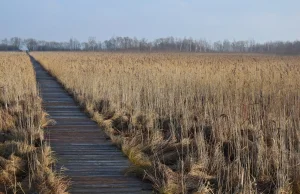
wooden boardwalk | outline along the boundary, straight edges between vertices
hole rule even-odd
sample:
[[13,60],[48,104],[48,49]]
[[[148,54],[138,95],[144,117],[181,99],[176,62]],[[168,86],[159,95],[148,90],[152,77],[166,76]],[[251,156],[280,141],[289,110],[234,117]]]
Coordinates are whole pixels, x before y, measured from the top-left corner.
[[49,126],[46,130],[46,138],[50,144],[58,159],[57,168],[66,168],[65,174],[71,179],[70,193],[105,193],[109,194],[120,193],[137,194],[148,193],[152,193],[151,184],[142,182],[139,178],[124,176],[123,171],[131,164],[128,160],[106,137],[104,133],[95,122],[90,119],[80,108],[73,99],[55,79],[43,69],[43,67],[31,57],[32,62],[36,73],[36,78],[39,85],[41,95],[43,99],[43,107],[56,122],[55,126]]

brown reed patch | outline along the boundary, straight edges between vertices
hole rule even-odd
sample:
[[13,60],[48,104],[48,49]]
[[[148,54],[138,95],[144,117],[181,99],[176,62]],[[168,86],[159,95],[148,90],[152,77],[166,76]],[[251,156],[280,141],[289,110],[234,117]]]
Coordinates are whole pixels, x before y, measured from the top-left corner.
[[[145,177],[151,180],[155,188],[162,193],[191,193],[195,192],[228,193],[269,193],[297,191],[299,178],[291,173],[299,170],[300,156],[300,132],[299,128],[300,108],[299,88],[300,78],[300,61],[298,56],[275,56],[228,54],[220,55],[214,54],[156,53],[59,53],[32,53],[54,76],[56,76],[98,122],[116,142],[123,147],[124,152],[137,164],[140,157],[131,157],[132,153],[142,152],[150,160],[151,168],[144,169]],[[190,187],[196,185],[195,189]]]
[[42,111],[41,101],[37,91],[34,70],[29,58],[25,53],[6,53],[0,53],[0,193],[58,193],[56,194],[66,193],[68,183],[66,179],[58,173],[53,171],[54,161],[50,147],[44,143],[44,133],[42,128],[47,123],[46,114]]

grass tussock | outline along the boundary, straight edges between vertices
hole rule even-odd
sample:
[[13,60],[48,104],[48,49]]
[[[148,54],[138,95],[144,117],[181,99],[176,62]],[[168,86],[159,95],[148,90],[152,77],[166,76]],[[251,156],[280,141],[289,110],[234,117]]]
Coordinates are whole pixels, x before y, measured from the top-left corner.
[[56,194],[66,193],[68,182],[61,174],[53,171],[54,159],[50,147],[44,142],[44,133],[42,129],[48,121],[45,114],[42,109],[41,105],[41,101],[37,91],[34,71],[28,56],[24,53],[9,53],[0,53],[0,144],[0,193],[58,193]]
[[34,57],[40,61],[46,69],[59,79],[89,113],[107,132],[137,166],[132,169],[153,182],[154,187],[161,193],[299,193],[300,133],[300,99],[299,94],[300,72],[299,56],[236,55],[156,53],[143,54],[131,53],[33,53]]

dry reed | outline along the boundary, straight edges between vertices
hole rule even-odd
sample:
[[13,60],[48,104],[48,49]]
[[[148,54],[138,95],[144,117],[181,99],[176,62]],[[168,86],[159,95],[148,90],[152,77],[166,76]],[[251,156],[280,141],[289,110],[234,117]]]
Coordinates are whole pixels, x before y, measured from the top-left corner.
[[299,95],[300,73],[300,57],[252,55],[183,54],[177,53],[151,53],[147,54],[127,53],[33,53],[34,57],[49,71],[56,76],[100,125],[104,127],[111,137],[137,166],[128,170],[151,180],[155,188],[162,193],[300,193],[300,128],[300,99]]
[[67,185],[67,181],[58,173],[52,170],[54,164],[54,160],[51,149],[44,141],[44,134],[42,127],[47,121],[46,114],[42,111],[41,101],[37,89],[34,70],[29,58],[25,53],[7,53],[0,53],[0,193],[46,193],[50,194],[57,193],[57,194],[66,193]]

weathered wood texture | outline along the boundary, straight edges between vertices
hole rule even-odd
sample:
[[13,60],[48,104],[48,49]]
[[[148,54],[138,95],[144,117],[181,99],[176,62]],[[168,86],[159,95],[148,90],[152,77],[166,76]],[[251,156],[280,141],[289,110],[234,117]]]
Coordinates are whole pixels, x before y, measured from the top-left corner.
[[73,99],[64,89],[58,81],[53,77],[36,61],[31,57],[32,62],[36,73],[36,78],[39,85],[41,96],[43,100],[43,107],[49,113],[50,117],[56,121],[56,125],[50,126],[46,129],[46,138],[49,142],[58,159],[57,166],[58,169],[62,168],[66,169],[65,173],[71,180],[70,193],[106,193],[110,194],[117,193],[152,193],[151,184],[143,182],[139,179],[134,177],[124,176],[124,170],[131,164],[119,149],[114,146],[97,124],[88,117],[80,108]]

